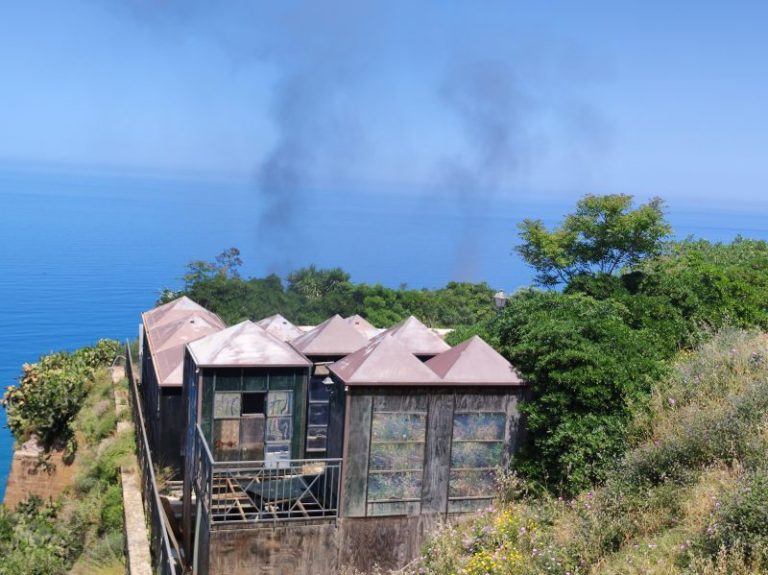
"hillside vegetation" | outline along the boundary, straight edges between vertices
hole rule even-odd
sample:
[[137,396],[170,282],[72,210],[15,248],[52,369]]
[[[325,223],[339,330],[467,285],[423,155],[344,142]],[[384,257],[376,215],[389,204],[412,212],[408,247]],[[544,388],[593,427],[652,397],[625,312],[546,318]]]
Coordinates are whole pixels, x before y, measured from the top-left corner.
[[[24,441],[34,434],[47,449],[65,448],[69,464],[77,466],[78,472],[70,490],[53,502],[32,497],[13,511],[0,508],[0,575],[53,575],[61,573],[115,575],[125,572],[123,553],[123,514],[122,493],[119,481],[119,467],[135,450],[132,429],[117,433],[111,374],[107,368],[119,347],[117,342],[102,340],[99,344],[70,353],[57,353],[42,357],[38,363],[25,365],[20,385],[7,390],[4,400],[10,426],[17,440]],[[41,474],[47,464],[44,453],[40,460]]]
[[499,476],[500,498],[497,508],[473,521],[441,530],[432,540],[412,572],[419,575],[632,574],[658,575],[675,573],[736,574],[768,573],[768,337],[763,334],[727,329],[694,351],[681,354],[667,376],[652,386],[649,403],[633,414],[631,446],[607,473],[603,484],[569,499],[548,494],[526,495],[525,482],[513,474],[503,473]]

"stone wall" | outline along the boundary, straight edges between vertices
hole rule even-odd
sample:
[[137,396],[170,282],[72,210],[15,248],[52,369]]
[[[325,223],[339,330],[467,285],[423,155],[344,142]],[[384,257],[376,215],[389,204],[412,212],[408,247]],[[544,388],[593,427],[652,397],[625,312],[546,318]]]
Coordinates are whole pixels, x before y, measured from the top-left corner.
[[53,451],[46,460],[46,464],[41,464],[40,457],[42,449],[37,443],[35,439],[31,439],[14,452],[11,469],[7,482],[4,503],[9,509],[14,509],[18,503],[24,501],[31,495],[35,495],[45,500],[56,497],[72,485],[77,469],[77,464],[68,464],[63,461],[63,451]]

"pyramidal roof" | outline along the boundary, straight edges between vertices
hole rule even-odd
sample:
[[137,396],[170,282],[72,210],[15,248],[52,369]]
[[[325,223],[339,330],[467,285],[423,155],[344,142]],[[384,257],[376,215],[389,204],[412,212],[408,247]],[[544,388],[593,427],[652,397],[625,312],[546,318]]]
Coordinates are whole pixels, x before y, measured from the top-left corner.
[[257,325],[276,337],[286,342],[295,339],[305,333],[279,313],[256,322]]
[[368,339],[353,326],[337,314],[330,318],[313,329],[290,342],[295,349],[306,355],[319,355],[332,356],[347,355],[363,347],[368,343]]
[[388,334],[401,342],[412,353],[416,355],[436,355],[450,349],[450,346],[441,338],[414,316],[410,316],[389,329],[384,333]]
[[356,314],[346,318],[345,321],[351,325],[368,339],[370,339],[382,333],[384,330],[377,328],[360,315]]
[[223,329],[225,325],[217,315],[204,308],[187,297],[184,296],[173,301],[143,313],[142,318],[158,385],[163,386],[182,386],[182,377],[185,344]]
[[437,375],[416,357],[400,342],[396,339],[383,334],[373,340],[365,347],[330,365],[329,369],[347,385],[439,385],[443,382]]
[[305,367],[311,365],[310,361],[281,340],[249,320],[248,320],[190,343],[187,347],[198,366],[217,367],[236,367],[257,366],[280,367]]
[[208,318],[209,323],[215,324],[219,324],[224,328],[224,324],[218,316],[192,300],[185,295],[170,302],[143,313],[142,316],[146,329],[150,330],[165,324],[196,313]]
[[524,385],[525,383],[510,363],[479,336],[474,336],[466,341],[428,360],[425,365],[436,373],[445,383],[456,384],[495,385]]

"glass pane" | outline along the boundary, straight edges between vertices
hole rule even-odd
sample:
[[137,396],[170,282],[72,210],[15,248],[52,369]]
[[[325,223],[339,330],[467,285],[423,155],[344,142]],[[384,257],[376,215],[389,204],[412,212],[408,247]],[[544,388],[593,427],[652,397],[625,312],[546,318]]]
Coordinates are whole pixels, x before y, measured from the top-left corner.
[[368,504],[367,509],[368,509],[367,516],[373,516],[400,515],[412,515],[420,513],[420,501],[410,501],[408,502],[384,502]]
[[269,383],[270,389],[293,389],[294,385],[294,374],[292,373],[284,374],[278,373],[276,374],[270,374]]
[[265,458],[267,461],[284,460],[288,460],[291,458],[290,453],[290,444],[286,443],[275,444],[270,442],[266,447],[266,454]]
[[372,441],[424,441],[426,420],[425,415],[417,414],[398,414],[374,413],[372,424]]
[[329,420],[329,406],[326,404],[310,404],[309,408],[308,425],[327,425]]
[[252,370],[245,370],[243,374],[243,389],[246,391],[267,391],[267,377],[266,373]]
[[311,401],[328,401],[330,396],[328,391],[325,386],[322,382],[324,378],[312,377],[310,380],[309,393],[309,397]]
[[327,441],[327,426],[309,426],[307,432],[307,449],[315,449],[322,450],[326,449]]
[[216,420],[214,426],[214,459],[223,461],[239,459],[239,443],[240,421],[237,419],[225,419],[223,420]]
[[368,477],[368,501],[399,499],[419,499],[421,495],[421,473],[399,472],[393,473],[370,473]]
[[451,459],[451,468],[494,468],[502,464],[503,450],[504,442],[454,442],[452,446]]
[[493,504],[493,499],[462,499],[458,500],[449,500],[448,505],[448,513],[473,512],[477,512],[484,511]]
[[241,388],[241,369],[218,369],[216,372],[216,390],[220,391],[224,390],[229,391],[239,391]]
[[291,430],[292,428],[292,417],[269,417],[267,420],[267,441],[289,441],[292,436]]
[[262,460],[264,456],[265,420],[263,416],[253,416],[244,418],[240,420],[241,430],[241,438],[242,460]]
[[481,496],[492,497],[496,495],[495,478],[495,474],[493,470],[451,470],[449,482],[449,497],[472,497]]
[[221,392],[216,392],[214,402],[214,418],[239,418],[241,413],[241,393]]
[[423,465],[424,443],[381,443],[371,445],[370,468],[374,470],[421,470]]
[[475,414],[456,414],[454,417],[453,440],[475,439],[480,440],[503,440],[505,432],[506,416],[500,413],[479,413]]
[[266,393],[242,393],[242,401],[241,412],[243,416],[258,415],[265,415],[265,405]]
[[271,391],[268,393],[267,410],[267,415],[271,417],[274,416],[290,416],[292,412],[292,392],[288,391]]

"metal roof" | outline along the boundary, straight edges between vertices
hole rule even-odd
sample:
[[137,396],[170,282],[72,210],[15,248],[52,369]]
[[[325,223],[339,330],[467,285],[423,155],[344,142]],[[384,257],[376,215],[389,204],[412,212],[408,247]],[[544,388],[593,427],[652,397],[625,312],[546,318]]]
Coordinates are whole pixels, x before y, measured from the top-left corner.
[[427,355],[437,355],[451,348],[450,346],[432,330],[426,326],[414,316],[410,316],[384,332],[398,340],[413,354],[422,356]]
[[255,324],[264,329],[271,334],[286,342],[295,339],[303,334],[304,332],[280,314],[276,314],[260,320]]
[[360,315],[356,314],[346,318],[345,321],[351,325],[368,339],[375,337],[386,330],[377,328]]
[[223,329],[225,325],[217,315],[204,308],[187,297],[185,296],[143,313],[142,319],[157,380],[159,386],[182,386],[183,372],[184,348],[187,343]]
[[456,384],[487,385],[524,385],[525,383],[511,364],[482,339],[478,335],[473,337],[447,351],[428,360],[425,365],[432,370],[447,383]]
[[441,379],[395,338],[383,334],[373,340],[365,347],[330,365],[329,369],[346,385],[390,385],[405,386],[438,385],[442,383]]
[[297,352],[286,343],[251,321],[245,321],[186,345],[198,366],[215,367],[305,367],[312,365],[312,362]]
[[325,356],[340,356],[347,355],[363,347],[368,343],[368,339],[350,324],[337,314],[325,321],[309,332],[290,342],[295,349],[306,355]]

